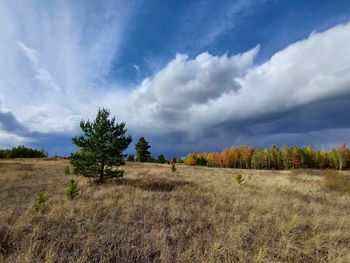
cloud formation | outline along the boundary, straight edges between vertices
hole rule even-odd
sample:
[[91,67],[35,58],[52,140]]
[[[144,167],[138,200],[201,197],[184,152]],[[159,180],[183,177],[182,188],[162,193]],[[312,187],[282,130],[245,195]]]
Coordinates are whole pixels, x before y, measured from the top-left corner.
[[24,125],[32,132],[62,132],[74,130],[77,121],[83,117],[89,117],[96,111],[97,105],[104,105],[103,101],[107,93],[122,94],[119,90],[115,91],[116,85],[104,83],[104,79],[109,73],[111,63],[118,58],[118,54],[123,44],[125,26],[133,15],[133,0],[126,4],[122,1],[105,1],[101,4],[96,2],[75,1],[41,2],[35,3],[27,1],[3,1],[0,6],[0,21],[4,26],[0,43],[0,95],[4,106]]
[[[128,26],[137,12],[133,1],[105,1],[101,3],[69,0],[48,3],[10,2],[3,1],[0,5],[0,22],[3,26],[0,38],[0,147],[28,143],[43,148],[50,147],[56,151],[65,152],[58,147],[69,147],[69,137],[76,132],[79,119],[93,118],[98,107],[109,107],[119,120],[127,122],[128,127],[135,136],[147,135],[158,152],[172,152],[180,154],[194,150],[208,150],[241,143],[262,146],[268,143],[301,143],[322,141],[324,147],[349,139],[345,134],[350,128],[350,123],[346,114],[350,109],[350,24],[341,24],[326,31],[313,33],[308,37],[286,47],[258,66],[254,62],[261,45],[236,55],[215,55],[205,51],[193,57],[178,53],[170,62],[134,87],[122,87],[109,78],[111,69],[124,47]],[[233,26],[227,22],[241,11],[248,12],[254,1],[237,1],[218,22],[202,28],[198,35],[208,32],[208,36],[198,45],[205,46]],[[135,70],[138,74],[141,66],[129,63]],[[142,66],[142,72],[148,70]]]
[[15,42],[22,50],[30,62],[31,62],[33,70],[35,71],[35,78],[39,80],[42,85],[49,89],[51,89],[57,92],[61,91],[61,89],[52,76],[48,71],[40,66],[40,56],[38,51],[31,48],[30,48],[20,41]]
[[252,66],[254,58],[259,49],[259,45],[257,47],[245,53],[230,57],[226,55],[220,56],[213,56],[208,53],[202,53],[193,59],[189,59],[188,55],[179,54],[168,64],[151,78],[146,78],[133,92],[131,96],[134,113],[134,116],[141,116],[137,121],[140,125],[163,128],[176,129],[183,129],[188,123],[182,121],[190,118],[188,114],[191,108],[200,105],[205,105],[225,94],[237,93],[241,87],[235,78],[242,76],[247,69]]
[[159,124],[163,127],[191,131],[200,131],[204,129],[225,123],[242,123],[276,113],[285,112],[312,103],[339,98],[350,95],[350,53],[347,48],[350,43],[350,24],[344,24],[320,33],[313,33],[306,39],[293,44],[278,52],[269,60],[261,65],[252,66],[258,48],[234,57],[223,56],[219,57],[203,53],[193,59],[189,59],[184,55],[179,55],[153,77],[145,80],[133,93],[135,109],[143,124],[153,126]]

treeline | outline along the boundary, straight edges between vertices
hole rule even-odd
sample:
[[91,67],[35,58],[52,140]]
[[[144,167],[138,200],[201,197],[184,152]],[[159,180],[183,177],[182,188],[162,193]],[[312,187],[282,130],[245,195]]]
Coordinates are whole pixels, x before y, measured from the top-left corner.
[[156,163],[164,164],[167,163],[167,164],[174,163],[182,163],[184,162],[183,159],[176,157],[175,157],[171,159],[166,159],[164,155],[162,154],[157,157],[149,156],[145,161],[141,161],[136,155],[136,157],[132,154],[128,154],[126,160],[126,161],[131,162],[139,162]]
[[47,157],[47,153],[42,150],[40,150],[24,147],[26,146],[20,146],[10,149],[0,150],[0,158],[4,159],[11,158],[42,158]]
[[149,150],[151,147],[149,143],[144,137],[140,137],[137,142],[135,146],[136,156],[132,154],[129,154],[126,159],[127,161],[132,162],[139,162],[158,163],[162,163],[160,164],[169,163],[181,163],[184,161],[180,158],[176,158],[175,156],[172,160],[167,160],[163,154],[161,154],[157,157],[153,157],[150,152]]
[[344,144],[336,148],[335,148],[328,152],[315,150],[310,146],[302,148],[297,146],[288,147],[286,146],[280,148],[275,145],[265,149],[256,149],[246,146],[233,147],[225,149],[220,153],[216,152],[198,153],[191,153],[187,155],[184,162],[188,165],[199,165],[213,167],[223,167],[247,169],[277,169],[275,170],[304,168],[313,169],[337,169],[341,170],[350,168],[350,149]]

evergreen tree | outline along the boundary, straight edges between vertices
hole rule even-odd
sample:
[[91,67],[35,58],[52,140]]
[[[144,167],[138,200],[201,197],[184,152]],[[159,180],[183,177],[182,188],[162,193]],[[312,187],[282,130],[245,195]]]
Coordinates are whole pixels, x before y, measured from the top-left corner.
[[167,161],[166,160],[163,154],[162,154],[158,156],[157,161],[159,163],[163,164]]
[[103,182],[105,177],[114,178],[123,176],[123,170],[117,170],[116,167],[125,164],[123,151],[128,147],[132,140],[131,136],[126,135],[125,123],[116,123],[115,118],[109,119],[110,111],[104,108],[99,109],[96,118],[93,122],[87,121],[81,121],[80,124],[83,134],[72,138],[73,143],[78,146],[78,151],[71,155],[71,163],[74,168],[74,173],[91,178],[98,178],[98,182]]
[[136,143],[135,148],[137,155],[137,157],[138,161],[143,162],[147,162],[151,156],[149,151],[147,150],[150,148],[149,144],[145,139],[144,137],[140,137],[137,144]]
[[14,147],[11,149],[4,150],[0,150],[0,158],[42,158],[47,157],[47,153],[43,150],[39,150],[30,148],[23,146],[17,146],[19,147]]

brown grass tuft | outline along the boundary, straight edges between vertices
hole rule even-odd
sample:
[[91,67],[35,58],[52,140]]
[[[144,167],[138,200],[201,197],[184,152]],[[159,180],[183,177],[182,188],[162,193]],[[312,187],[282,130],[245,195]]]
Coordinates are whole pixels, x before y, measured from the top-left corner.
[[350,179],[349,177],[334,170],[326,170],[322,173],[324,173],[325,183],[325,187],[332,190],[345,191],[350,191]]

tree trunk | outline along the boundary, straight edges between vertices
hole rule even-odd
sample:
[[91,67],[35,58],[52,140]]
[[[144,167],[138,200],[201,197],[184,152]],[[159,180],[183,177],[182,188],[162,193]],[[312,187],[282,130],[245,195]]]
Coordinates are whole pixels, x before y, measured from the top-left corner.
[[99,179],[99,182],[102,183],[104,179],[104,165],[105,167],[104,162],[102,162],[101,167]]

